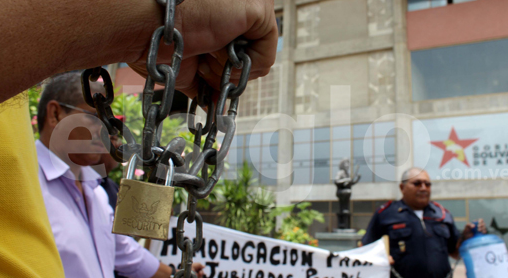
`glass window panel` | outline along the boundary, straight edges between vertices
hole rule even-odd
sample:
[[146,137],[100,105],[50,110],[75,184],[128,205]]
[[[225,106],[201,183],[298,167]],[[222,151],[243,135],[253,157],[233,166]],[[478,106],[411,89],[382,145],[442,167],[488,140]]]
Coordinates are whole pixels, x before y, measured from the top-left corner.
[[257,133],[258,134],[248,134],[246,137],[246,146],[257,146],[261,145],[261,134]]
[[383,158],[384,162],[388,160],[384,158],[387,157],[391,157],[395,155],[395,138],[393,137],[387,137],[385,138],[375,138],[374,140],[374,144],[375,156]]
[[293,184],[310,184],[310,171],[308,165],[306,168],[305,166],[300,164],[296,165],[293,162]]
[[464,96],[478,95],[491,93],[508,92],[508,55],[505,54],[508,47],[508,39],[499,40],[445,47],[416,51],[411,52],[412,68],[412,93],[414,101]]
[[462,232],[464,229],[467,223],[466,221],[455,221],[455,226],[456,226],[458,230]]
[[269,147],[271,156],[274,162],[278,162],[278,145],[273,145]]
[[353,216],[351,220],[352,228],[355,229],[359,230],[360,229],[367,229],[369,223],[372,217],[370,216]]
[[449,210],[453,217],[466,217],[466,204],[464,199],[460,200],[435,200],[441,205],[448,210]]
[[277,44],[277,48],[276,52],[278,52],[282,51],[283,47],[283,38],[284,37],[280,36],[278,38]]
[[316,159],[324,159],[329,160],[330,156],[330,143],[328,142],[318,142],[313,144],[313,150],[314,150],[313,154],[313,158]]
[[430,0],[408,0],[408,11],[414,11],[418,10],[427,9],[431,7]]
[[[445,6],[449,3],[446,2],[449,0],[432,0],[431,3],[431,7],[440,7]],[[454,0],[455,3],[456,0]]]
[[313,236],[314,237],[316,233],[321,232],[329,232],[328,228],[330,224],[330,218],[329,216],[325,216],[324,218],[325,222],[323,223],[322,223],[315,221],[310,226],[308,231],[309,235]]
[[311,139],[311,133],[310,129],[303,129],[299,130],[295,130],[293,131],[294,141],[295,143],[300,142],[309,142]]
[[392,165],[388,164],[375,164],[374,166],[375,172],[374,181],[377,182],[392,182],[397,181],[396,177],[395,176],[395,169]]
[[246,159],[249,164],[253,163],[257,165],[259,165],[260,160],[261,162],[260,155],[261,147],[251,147],[245,149],[245,155]]
[[263,145],[269,145],[267,144],[273,145],[277,145],[278,143],[279,136],[278,132],[269,132],[267,133],[263,133],[262,135]]
[[469,199],[469,221],[474,221],[480,218],[483,218],[487,227],[489,231],[495,231],[491,226],[493,217],[495,219],[498,226],[504,228],[508,227],[508,214],[506,213],[508,210],[508,199]]
[[324,128],[318,128],[314,129],[314,135],[313,140],[316,141],[329,141],[330,139],[330,128],[328,127]]
[[318,211],[324,213],[329,213],[329,202],[325,201],[327,202],[311,202],[311,204],[310,208]]
[[278,160],[278,146],[274,145],[276,146],[263,146],[262,149],[262,159],[263,163],[276,163]]
[[373,150],[373,140],[371,139],[357,139],[353,141],[353,155],[355,158],[361,158],[365,157],[366,158],[371,157],[374,155]]
[[358,125],[354,125],[353,128],[353,134],[354,138],[361,138],[368,137],[372,137],[372,134],[366,134],[370,125],[371,124],[362,124]]
[[231,164],[242,164],[244,160],[243,155],[243,149],[234,148],[230,148],[229,152],[228,153],[228,162]]
[[268,146],[264,146],[260,149],[262,150],[262,155],[261,153],[263,163],[267,163],[273,161],[273,160],[272,156],[270,152],[270,148]]
[[252,172],[252,177],[254,185],[255,184],[260,182],[261,178],[260,168],[259,166],[255,167],[252,165],[250,168]]
[[381,137],[388,136],[394,136],[395,134],[395,123],[393,122],[378,122],[374,124],[374,136],[376,137],[383,136]]
[[241,166],[242,165],[232,164],[230,162],[229,167],[225,172],[224,178],[230,180],[235,180],[238,176],[237,171],[239,166],[240,168]]
[[339,161],[344,158],[350,158],[351,156],[351,143],[348,139],[347,141],[337,141],[333,142],[333,154],[334,162],[336,158],[338,162]]
[[310,153],[311,147],[310,143],[304,143],[302,144],[296,144],[292,147],[294,147],[293,157],[293,161],[309,161],[310,159]]
[[352,209],[353,213],[372,213],[374,212],[373,207],[373,202],[371,201],[353,201],[352,204]]
[[235,135],[232,140],[231,147],[240,147],[240,148],[244,146],[244,139],[245,135]]
[[335,202],[331,202],[332,208],[332,213],[338,213],[340,208],[339,206],[339,202],[337,201],[333,201]]
[[313,183],[318,184],[329,184],[330,182],[330,170],[329,166],[322,167],[314,166],[313,171]]
[[358,182],[373,182],[373,174],[369,167],[365,164],[359,164],[357,163],[359,166],[358,174],[361,175],[360,181]]
[[261,183],[264,185],[276,185],[277,183],[276,174],[277,176],[277,168],[268,167],[268,168],[263,167],[261,175]]
[[349,126],[335,126],[337,127],[333,127],[333,139],[350,139],[351,135],[351,127]]
[[332,232],[333,230],[338,228],[338,218],[336,214],[325,214],[327,219],[328,217],[330,220],[330,227]]

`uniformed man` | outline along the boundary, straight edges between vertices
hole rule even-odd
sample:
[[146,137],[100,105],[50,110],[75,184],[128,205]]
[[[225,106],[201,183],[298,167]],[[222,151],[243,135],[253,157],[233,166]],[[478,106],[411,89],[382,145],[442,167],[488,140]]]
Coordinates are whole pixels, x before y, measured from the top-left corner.
[[[458,248],[465,239],[472,237],[474,224],[468,223],[461,234],[455,226],[453,218],[449,211],[436,202],[430,201],[431,191],[431,182],[428,174],[425,170],[418,168],[410,168],[403,173],[400,185],[400,189],[403,196],[401,200],[387,202],[376,211],[368,226],[367,231],[362,240],[362,244],[368,244],[378,239],[384,235],[388,235],[390,239],[390,260],[395,271],[405,278],[445,278],[451,270],[448,258],[449,255],[456,259],[458,258]],[[481,218],[478,223],[478,228],[481,232],[486,233],[486,226]],[[396,276],[392,272],[392,278]]]

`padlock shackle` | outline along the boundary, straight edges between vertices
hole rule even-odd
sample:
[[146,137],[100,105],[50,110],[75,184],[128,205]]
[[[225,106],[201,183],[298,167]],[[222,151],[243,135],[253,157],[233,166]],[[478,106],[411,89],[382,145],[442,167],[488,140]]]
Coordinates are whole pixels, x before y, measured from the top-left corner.
[[[137,164],[139,158],[138,154],[134,153],[130,158],[128,162],[128,166],[126,175],[126,179],[133,179]],[[166,172],[165,186],[171,186],[173,181],[174,171],[174,163],[171,158],[167,161],[169,162],[167,173]]]
[[172,186],[174,171],[174,164],[172,159],[171,158],[168,160],[169,164],[169,168],[166,174],[165,185],[166,186]]
[[126,179],[133,179],[137,164],[138,160],[138,156],[135,152],[130,158],[128,162],[128,166],[126,175]]

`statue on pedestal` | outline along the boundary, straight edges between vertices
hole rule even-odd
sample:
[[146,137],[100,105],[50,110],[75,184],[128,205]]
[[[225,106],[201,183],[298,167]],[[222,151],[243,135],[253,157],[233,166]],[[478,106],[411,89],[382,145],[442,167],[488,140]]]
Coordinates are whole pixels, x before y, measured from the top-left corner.
[[350,196],[351,198],[352,189],[350,188],[360,180],[361,176],[357,174],[358,172],[359,166],[355,167],[355,171],[351,177],[349,173],[350,167],[350,162],[349,158],[345,158],[339,162],[339,171],[338,171],[334,182],[337,187],[336,195],[339,200],[339,213],[337,213],[338,219],[338,229],[350,229],[351,225]]

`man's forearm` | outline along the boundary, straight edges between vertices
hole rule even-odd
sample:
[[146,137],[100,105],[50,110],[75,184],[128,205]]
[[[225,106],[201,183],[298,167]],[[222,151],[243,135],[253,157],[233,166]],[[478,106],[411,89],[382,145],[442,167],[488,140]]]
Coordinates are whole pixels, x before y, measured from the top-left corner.
[[162,10],[154,0],[101,0],[79,1],[75,0],[65,1],[54,0],[42,1],[24,1],[0,0],[2,4],[0,10],[0,17],[3,21],[0,25],[0,58],[2,62],[0,69],[0,83],[3,87],[0,93],[0,103],[31,86],[54,74],[70,70],[86,68],[118,62],[132,62],[137,60],[143,53],[154,29],[162,24]]
[[172,273],[172,269],[168,266],[164,264],[161,262],[159,267],[157,271],[151,278],[165,278],[170,277],[170,276],[175,273]]

